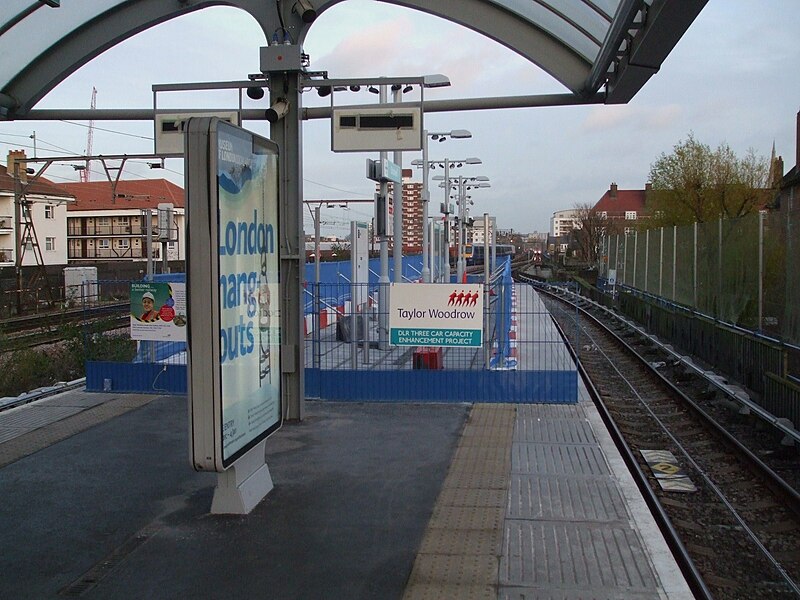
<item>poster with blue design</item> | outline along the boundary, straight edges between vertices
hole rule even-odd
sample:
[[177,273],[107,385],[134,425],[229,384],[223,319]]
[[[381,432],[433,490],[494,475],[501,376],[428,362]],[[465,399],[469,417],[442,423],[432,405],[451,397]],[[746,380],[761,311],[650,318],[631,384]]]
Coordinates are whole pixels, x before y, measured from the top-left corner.
[[280,343],[277,154],[273,146],[240,128],[219,122],[217,141],[218,222],[220,357],[222,408],[221,430],[223,460],[228,461],[249,447],[255,441],[279,426],[281,418],[280,369]]

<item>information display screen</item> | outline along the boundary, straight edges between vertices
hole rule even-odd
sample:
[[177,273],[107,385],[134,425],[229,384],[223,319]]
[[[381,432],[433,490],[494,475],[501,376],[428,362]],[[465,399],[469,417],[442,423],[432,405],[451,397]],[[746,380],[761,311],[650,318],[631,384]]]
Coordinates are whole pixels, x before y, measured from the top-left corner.
[[192,463],[195,469],[223,471],[281,425],[280,306],[278,211],[278,150],[273,142],[216,118],[202,118],[189,120],[186,147],[187,177],[188,304],[189,308],[189,399]]

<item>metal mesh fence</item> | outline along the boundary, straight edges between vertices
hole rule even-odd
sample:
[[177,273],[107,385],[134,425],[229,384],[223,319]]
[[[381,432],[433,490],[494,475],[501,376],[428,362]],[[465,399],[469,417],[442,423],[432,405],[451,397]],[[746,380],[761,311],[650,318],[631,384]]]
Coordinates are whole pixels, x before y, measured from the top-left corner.
[[794,263],[794,257],[800,248],[800,207],[791,207],[784,210],[680,227],[646,230],[623,236],[612,235],[604,244],[605,263],[603,275],[608,276],[608,269],[617,268],[617,281],[626,285],[694,309],[702,314],[721,321],[772,335],[792,344],[800,344],[800,273]]

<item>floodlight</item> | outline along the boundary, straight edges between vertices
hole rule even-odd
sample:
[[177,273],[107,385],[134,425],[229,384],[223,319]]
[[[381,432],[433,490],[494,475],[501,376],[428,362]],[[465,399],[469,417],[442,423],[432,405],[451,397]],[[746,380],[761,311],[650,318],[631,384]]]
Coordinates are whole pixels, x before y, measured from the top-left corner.
[[474,157],[469,157],[471,158],[467,158],[464,162],[467,164],[482,164],[482,163],[481,159]]
[[445,76],[441,74],[423,75],[423,86],[429,88],[442,87],[446,87],[450,86],[450,80]]
[[456,139],[460,139],[471,138],[472,136],[471,132],[467,130],[460,129],[450,131],[450,137]]

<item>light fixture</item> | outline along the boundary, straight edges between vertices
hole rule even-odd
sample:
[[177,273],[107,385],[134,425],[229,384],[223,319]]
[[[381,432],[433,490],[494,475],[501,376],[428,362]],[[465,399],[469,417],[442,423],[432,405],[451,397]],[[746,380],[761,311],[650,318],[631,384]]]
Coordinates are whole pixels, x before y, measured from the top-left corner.
[[248,97],[254,100],[259,100],[263,98],[265,94],[263,88],[259,87],[248,87],[246,92]]
[[472,136],[471,132],[467,130],[460,129],[450,131],[450,137],[456,139],[462,139],[471,138]]
[[331,86],[327,85],[323,86],[321,86],[317,88],[317,92],[320,97],[325,97],[331,94],[332,90]]
[[401,85],[399,84],[393,84],[391,87],[392,92],[396,91],[400,91],[401,89]]
[[413,89],[411,85],[406,85],[406,86],[402,91],[403,93],[407,93],[411,91]]
[[369,92],[374,94],[378,94],[381,92],[374,86],[370,86],[368,89]]
[[349,88],[351,92],[357,92],[361,90],[361,86],[359,85],[350,85]]
[[299,14],[304,23],[311,23],[317,18],[317,12],[309,0],[297,0],[297,1],[293,8],[293,12]]
[[429,88],[442,87],[446,87],[450,86],[450,80],[445,76],[441,74],[432,74],[423,76],[423,86]]

